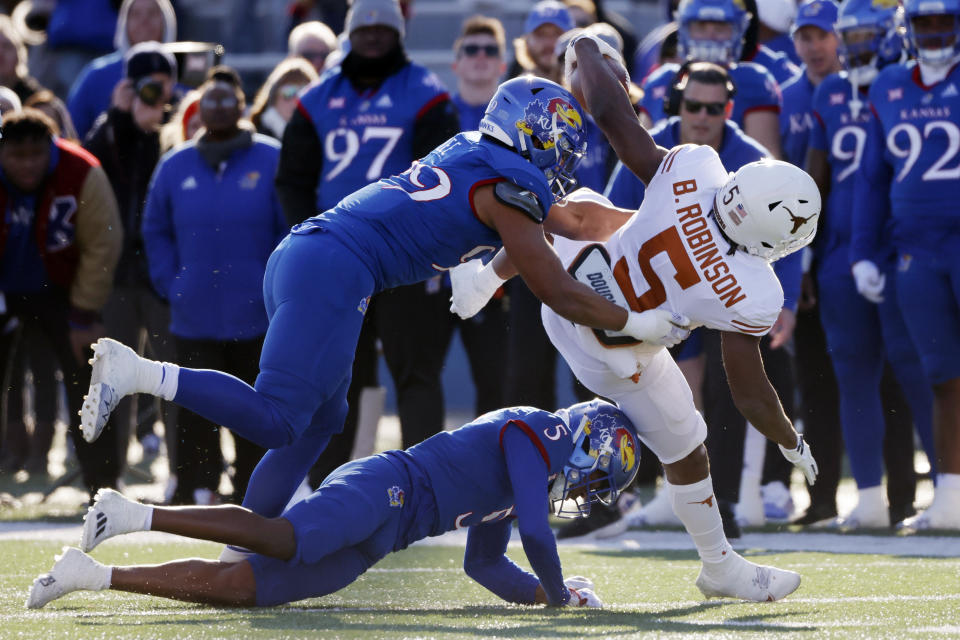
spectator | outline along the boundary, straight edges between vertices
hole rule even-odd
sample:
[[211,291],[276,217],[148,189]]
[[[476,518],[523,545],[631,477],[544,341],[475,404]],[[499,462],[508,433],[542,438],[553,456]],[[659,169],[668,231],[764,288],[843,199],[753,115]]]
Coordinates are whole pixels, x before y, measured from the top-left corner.
[[[267,258],[287,229],[271,180],[276,170],[279,144],[254,132],[250,124],[240,119],[245,104],[239,78],[231,68],[215,67],[201,90],[200,116],[205,128],[197,140],[188,142],[165,155],[154,173],[144,213],[143,232],[151,278],[158,293],[170,302],[171,324],[179,360],[189,367],[220,369],[252,384],[257,376],[260,353],[268,322],[261,287]],[[183,408],[178,419],[177,487],[174,502],[214,503],[219,485],[223,462],[218,426]],[[235,435],[236,452],[233,500],[242,500],[250,475],[265,450]]]
[[[141,230],[141,218],[151,175],[160,157],[159,128],[171,96],[177,73],[176,60],[157,42],[143,42],[130,48],[124,57],[124,77],[115,93],[114,105],[97,119],[84,144],[85,148],[99,159],[109,179],[118,203],[124,231],[124,248],[116,271],[113,291],[104,309],[107,335],[140,348],[159,359],[176,360],[173,342],[169,335],[169,308],[158,296],[151,285]],[[159,450],[160,438],[153,432],[153,420],[138,423],[137,402],[132,398],[125,398],[112,415],[116,422],[120,451],[124,452],[133,427],[146,455],[155,455]],[[175,414],[167,411],[167,405],[161,405],[160,415],[167,430],[174,430]]]
[[288,40],[288,56],[293,57],[299,57],[305,59],[312,64],[317,74],[321,74],[326,67],[326,61],[331,52],[337,49],[337,38],[333,31],[325,23],[318,21],[309,21],[297,25],[290,33]]
[[194,90],[187,93],[179,102],[169,121],[160,130],[160,145],[162,154],[187,141],[194,139],[203,126],[199,111],[200,91]]
[[515,57],[507,75],[512,78],[524,73],[530,73],[559,83],[562,69],[557,63],[555,48],[558,40],[563,33],[575,27],[574,21],[567,7],[556,0],[542,0],[532,7],[525,20],[523,35],[513,41]]
[[457,91],[450,97],[458,111],[461,129],[465,131],[476,130],[490,100],[495,92],[501,78],[506,70],[506,65],[504,61],[506,42],[503,25],[498,19],[479,15],[469,18],[463,25],[460,35],[453,45],[454,61],[452,68],[457,78]]
[[[457,115],[448,95],[434,74],[408,59],[402,42],[406,26],[397,0],[356,0],[351,7],[346,28],[351,49],[340,65],[329,70],[318,83],[299,95],[299,106],[285,129],[276,185],[288,222],[293,225],[335,205],[342,197],[379,178],[404,171],[415,158],[419,158],[459,131]],[[397,389],[398,407],[404,446],[409,446],[444,428],[442,389],[439,374],[442,365],[434,351],[421,348],[433,342],[439,306],[448,306],[439,277],[423,283],[397,288],[375,298],[366,314],[354,364],[348,403],[350,409],[342,435],[334,436],[312,475],[320,479],[349,458],[363,389],[378,387],[375,342],[378,335]],[[258,504],[244,503],[256,511]]]
[[37,80],[29,75],[27,64],[28,60],[28,54],[26,46],[10,18],[0,14],[0,85],[13,89],[22,104],[33,94],[43,89]]
[[[5,116],[0,132],[0,207],[5,213],[0,224],[0,290],[4,294],[6,310],[0,320],[3,327],[14,317],[23,325],[36,327],[49,341],[63,369],[69,403],[70,431],[81,468],[84,486],[92,497],[100,487],[117,487],[120,465],[111,433],[102,442],[88,443],[81,436],[76,409],[80,407],[90,376],[87,345],[104,333],[99,313],[109,295],[122,244],[122,230],[116,204],[109,182],[96,159],[79,147],[54,136],[54,122],[37,110],[28,109]],[[0,344],[0,362],[9,362],[9,341]]]
[[68,111],[64,102],[51,91],[44,89],[34,94],[24,103],[24,107],[34,108],[46,114],[58,127],[56,134],[73,142],[78,142],[77,134]]
[[297,95],[307,85],[317,80],[319,76],[313,66],[301,58],[289,58],[280,62],[272,71],[256,95],[250,113],[250,120],[259,133],[281,140],[287,123],[292,116],[297,104]]
[[91,61],[83,70],[71,89],[67,103],[75,127],[81,140],[85,138],[96,118],[124,97],[116,95],[124,93],[121,83],[124,67],[124,56],[129,48],[139,43],[153,41],[167,43],[176,41],[176,19],[170,0],[123,0],[119,13],[114,40],[116,51]]

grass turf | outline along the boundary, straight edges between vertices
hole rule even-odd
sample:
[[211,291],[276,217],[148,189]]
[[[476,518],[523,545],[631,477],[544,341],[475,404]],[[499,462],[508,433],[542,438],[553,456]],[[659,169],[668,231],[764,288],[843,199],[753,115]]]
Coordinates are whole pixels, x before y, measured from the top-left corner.
[[[221,609],[117,592],[75,592],[38,611],[27,611],[23,604],[32,578],[48,569],[62,546],[60,542],[5,540],[0,578],[0,638],[245,638],[490,638],[682,637],[692,635],[715,637],[840,638],[906,638],[953,637],[960,635],[957,606],[960,601],[960,558],[897,557],[883,554],[767,553],[757,550],[744,552],[750,559],[800,571],[804,578],[799,591],[780,603],[751,604],[729,601],[704,601],[694,585],[699,564],[693,551],[625,551],[563,547],[560,551],[566,575],[590,575],[607,606],[604,610],[552,609],[506,605],[471,581],[461,570],[462,548],[420,545],[388,557],[346,589],[329,596],[270,609]],[[122,565],[159,562],[191,556],[215,558],[220,548],[213,544],[186,542],[130,543],[118,538],[93,552],[101,562]],[[521,549],[510,548],[511,557],[525,565]]]

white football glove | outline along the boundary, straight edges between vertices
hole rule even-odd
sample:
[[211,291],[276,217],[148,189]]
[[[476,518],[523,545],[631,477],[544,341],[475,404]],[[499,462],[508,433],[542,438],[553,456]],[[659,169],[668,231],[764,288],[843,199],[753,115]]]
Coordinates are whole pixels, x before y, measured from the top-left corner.
[[568,588],[577,590],[582,589],[594,589],[594,582],[589,578],[582,576],[572,576],[565,579],[564,583]]
[[814,485],[819,471],[818,466],[812,455],[810,447],[804,440],[802,435],[798,435],[798,443],[796,449],[790,449],[784,448],[781,444],[780,449],[786,459],[802,471],[809,485]]
[[480,260],[471,260],[454,268],[449,271],[452,291],[450,311],[463,319],[467,319],[477,314],[488,302],[498,289],[505,281],[497,275],[492,266],[483,264]]
[[622,54],[615,48],[598,36],[584,29],[584,32],[573,38],[568,44],[564,56],[564,72],[565,78],[569,79],[573,69],[573,64],[578,60],[574,46],[576,42],[582,39],[589,39],[595,42],[601,54],[618,62],[625,72],[625,64]]
[[602,608],[603,604],[601,600],[591,588],[583,588],[575,589],[568,586],[571,596],[566,606],[597,608]]
[[884,298],[882,294],[885,286],[885,275],[880,273],[876,265],[871,260],[860,260],[853,264],[852,269],[852,273],[856,283],[856,287],[859,293],[870,302],[878,304],[883,302]]
[[689,326],[690,320],[684,315],[662,309],[654,309],[641,312],[630,312],[626,323],[621,332],[641,341],[664,346],[671,347],[679,343],[688,337],[690,333]]

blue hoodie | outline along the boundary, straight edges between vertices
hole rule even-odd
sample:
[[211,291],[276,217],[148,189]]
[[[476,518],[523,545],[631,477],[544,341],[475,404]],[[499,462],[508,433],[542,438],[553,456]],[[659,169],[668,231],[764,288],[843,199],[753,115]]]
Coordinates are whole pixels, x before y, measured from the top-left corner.
[[262,283],[267,259],[278,242],[286,235],[288,228],[273,186],[279,155],[279,144],[270,138],[255,133],[253,146],[235,151],[217,172],[204,160],[193,141],[173,149],[161,159],[152,177],[143,218],[142,231],[151,279],[158,293],[171,303],[171,333],[182,338],[215,340],[250,339],[264,335],[268,324],[262,293]]

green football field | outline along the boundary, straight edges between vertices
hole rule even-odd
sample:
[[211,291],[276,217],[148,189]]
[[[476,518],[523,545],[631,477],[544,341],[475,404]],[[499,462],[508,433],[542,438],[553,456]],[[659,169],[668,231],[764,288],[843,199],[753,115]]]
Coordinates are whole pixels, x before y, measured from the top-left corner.
[[[471,581],[461,570],[462,538],[453,538],[441,545],[419,545],[388,557],[347,589],[333,595],[272,609],[220,609],[116,592],[76,592],[33,612],[23,607],[31,579],[51,566],[55,554],[78,528],[56,530],[53,535],[3,534],[0,574],[0,638],[245,638],[599,638],[620,637],[941,638],[960,637],[960,575],[959,538],[777,533],[747,535],[741,552],[753,560],[799,571],[804,579],[798,591],[782,602],[758,604],[703,599],[694,585],[699,563],[680,532],[629,534],[606,545],[562,545],[560,551],[565,573],[591,576],[606,606],[603,610],[552,609],[506,605]],[[139,534],[134,538],[111,540],[94,551],[94,558],[109,564],[153,563],[190,556],[215,558],[219,551],[218,545],[188,542],[157,534]],[[511,545],[510,556],[526,566],[521,548]],[[790,548],[849,550],[845,552],[794,551]]]

